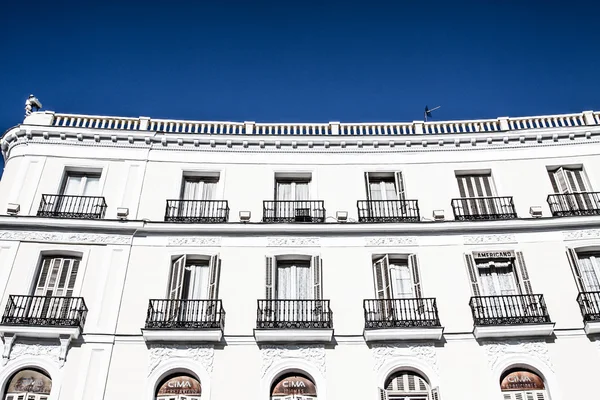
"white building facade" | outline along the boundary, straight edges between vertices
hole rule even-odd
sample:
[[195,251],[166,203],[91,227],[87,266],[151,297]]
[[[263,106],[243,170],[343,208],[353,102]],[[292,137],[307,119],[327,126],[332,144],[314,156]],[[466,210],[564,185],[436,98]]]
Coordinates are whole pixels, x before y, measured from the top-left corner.
[[182,121],[61,114],[40,110],[6,132],[0,141],[6,165],[0,185],[0,277],[3,343],[0,388],[4,400],[138,399],[143,400],[315,399],[466,400],[563,400],[598,397],[594,383],[600,361],[600,192],[600,112],[470,121],[363,124],[278,124]]

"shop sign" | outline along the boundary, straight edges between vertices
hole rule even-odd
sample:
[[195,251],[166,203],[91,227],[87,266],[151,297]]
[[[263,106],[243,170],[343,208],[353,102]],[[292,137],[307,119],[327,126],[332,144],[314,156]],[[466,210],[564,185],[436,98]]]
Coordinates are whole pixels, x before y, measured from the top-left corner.
[[506,258],[515,258],[515,254],[514,251],[474,251],[472,256],[476,259],[485,259]]
[[22,370],[15,375],[11,380],[8,386],[7,393],[18,393],[25,392],[39,394],[50,394],[52,385],[51,379],[39,372],[32,370]]
[[170,379],[165,382],[160,388],[157,395],[169,395],[173,394],[182,395],[201,395],[201,387],[200,382],[193,378],[188,376],[178,376]]
[[308,379],[304,377],[300,376],[290,376],[281,380],[274,388],[272,392],[272,396],[304,395],[307,396],[316,396],[316,389],[314,384]]
[[505,376],[501,383],[501,391],[511,391],[534,390],[544,390],[545,388],[543,380],[537,375],[531,372],[527,371],[514,371]]

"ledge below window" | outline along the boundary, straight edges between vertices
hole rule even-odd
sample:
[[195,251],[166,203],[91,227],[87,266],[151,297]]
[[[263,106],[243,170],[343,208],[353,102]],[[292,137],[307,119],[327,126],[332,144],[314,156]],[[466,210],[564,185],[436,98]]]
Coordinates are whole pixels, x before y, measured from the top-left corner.
[[55,326],[29,326],[7,325],[0,325],[0,335],[4,336],[9,335],[14,335],[20,337],[49,338],[63,338],[67,337],[70,339],[75,339],[79,337],[81,332],[81,327]]
[[437,341],[442,338],[444,327],[427,327],[423,328],[419,327],[413,328],[403,328],[369,329],[365,329],[363,335],[366,341],[370,342],[379,341],[390,341],[413,340],[432,340]]
[[473,332],[476,339],[491,338],[516,337],[548,336],[552,335],[555,323],[541,323],[539,324],[504,325],[482,326],[475,326]]
[[333,329],[254,329],[254,335],[256,342],[263,343],[271,342],[272,343],[290,343],[299,342],[324,343],[331,342],[333,338]]
[[223,331],[219,329],[183,330],[171,329],[141,329],[145,341],[154,341],[177,342],[181,341],[188,342],[221,342],[223,335]]

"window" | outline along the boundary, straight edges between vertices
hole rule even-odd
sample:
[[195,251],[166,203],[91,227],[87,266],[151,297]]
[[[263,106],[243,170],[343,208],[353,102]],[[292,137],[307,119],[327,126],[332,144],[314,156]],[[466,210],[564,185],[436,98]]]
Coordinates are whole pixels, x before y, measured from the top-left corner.
[[214,200],[216,196],[216,191],[219,180],[218,174],[215,176],[198,176],[184,175],[181,192],[181,200]]
[[4,398],[6,400],[48,400],[50,396],[52,385],[52,381],[47,375],[40,371],[32,369],[24,369],[15,373],[9,382],[7,388]]
[[478,251],[466,255],[467,265],[472,284],[473,292],[474,296],[499,296],[525,294],[532,294],[532,290],[529,279],[523,256],[521,252],[506,251]]
[[418,268],[418,264],[416,255],[385,255],[376,259],[373,265],[376,294],[379,299],[402,298],[419,298],[423,295],[421,293],[420,274]]
[[188,300],[217,299],[218,291],[218,283],[220,271],[220,259],[216,256],[188,256],[184,255],[175,259],[172,263],[170,272],[168,298],[172,300]]
[[367,190],[368,200],[405,200],[405,193],[403,180],[403,176],[401,172],[382,172],[384,173],[376,172],[367,172],[365,175],[365,179],[367,186]]
[[460,196],[461,198],[484,197],[492,197],[496,195],[492,179],[491,172],[468,172],[464,173],[460,172],[456,172],[456,177],[459,189]]
[[48,256],[43,257],[36,281],[35,292],[35,296],[64,296],[69,297],[73,296],[73,292],[80,263],[80,259],[73,257]]
[[100,192],[100,173],[93,173],[75,172],[67,171],[63,184],[61,192],[62,195],[79,196],[99,196]]
[[432,390],[426,379],[420,375],[411,371],[401,371],[392,375],[386,382],[384,389],[380,389],[380,400],[440,400],[439,394],[439,390],[436,388]]
[[520,369],[513,369],[504,373],[502,379],[501,377],[500,385],[503,396],[503,400],[547,400],[548,396],[545,387],[544,380],[537,374],[531,371]]
[[302,257],[286,256],[280,256],[278,257],[267,257],[266,274],[266,293],[267,299],[288,300],[317,300],[321,299],[321,262],[320,257],[316,256],[312,257],[306,256]]
[[200,382],[198,379],[188,374],[178,374],[169,376],[160,383],[156,394],[156,400],[201,400],[202,388]]
[[311,179],[310,176],[301,176],[303,175],[296,176],[276,175],[275,199],[284,201],[287,200],[310,200],[310,183]]
[[548,172],[553,189],[556,194],[584,192],[590,191],[587,183],[587,179],[583,170],[583,167],[570,167],[564,166],[558,168],[548,169]]
[[281,377],[275,381],[271,388],[271,400],[312,400],[317,398],[317,394],[316,387],[313,381],[306,376],[295,373],[296,374],[288,374]]
[[596,251],[582,251],[578,252],[572,249],[568,249],[567,254],[568,255],[578,288],[580,292],[595,292],[600,291],[600,252]]

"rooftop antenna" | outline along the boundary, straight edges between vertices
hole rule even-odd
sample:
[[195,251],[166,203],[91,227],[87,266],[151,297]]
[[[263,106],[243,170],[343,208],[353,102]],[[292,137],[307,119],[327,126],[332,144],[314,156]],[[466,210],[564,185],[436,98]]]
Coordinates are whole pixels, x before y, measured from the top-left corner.
[[424,113],[424,119],[426,123],[428,121],[428,117],[432,117],[432,111],[434,111],[440,108],[442,106],[438,106],[434,108],[430,109],[429,109],[427,105],[426,105]]

